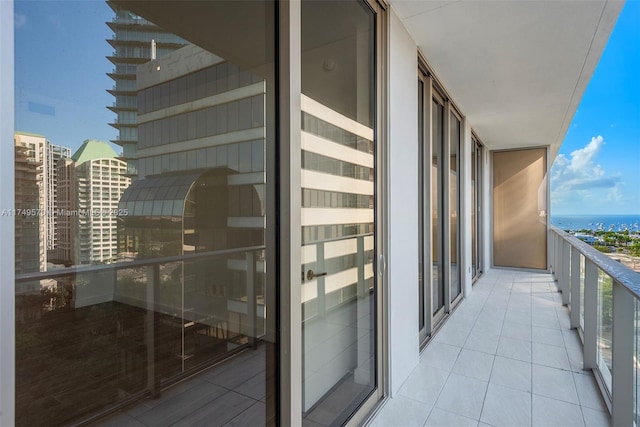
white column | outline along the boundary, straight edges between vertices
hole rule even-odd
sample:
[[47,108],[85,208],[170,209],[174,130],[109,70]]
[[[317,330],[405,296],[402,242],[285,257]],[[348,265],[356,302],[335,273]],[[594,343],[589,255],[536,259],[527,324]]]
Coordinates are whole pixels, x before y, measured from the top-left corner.
[[[0,231],[3,237],[3,242],[0,246],[0,271],[2,271],[2,281],[0,288],[0,340],[2,346],[0,353],[0,426],[14,426],[15,410],[15,311],[14,293],[15,273],[15,251],[14,242],[15,225],[13,216],[0,216]],[[0,142],[0,180],[4,186],[0,194],[0,209],[14,209],[14,146],[13,142],[14,124],[14,8],[13,1],[0,1],[0,118]]]
[[460,223],[460,234],[459,238],[460,242],[459,267],[461,272],[460,277],[464,297],[469,296],[472,290],[472,276],[471,261],[472,257],[471,236],[472,235],[471,212],[473,208],[471,204],[471,178],[471,153],[472,149],[471,128],[469,121],[466,118],[462,120],[461,130],[460,165],[459,179],[460,187],[460,212],[458,212],[458,220]]

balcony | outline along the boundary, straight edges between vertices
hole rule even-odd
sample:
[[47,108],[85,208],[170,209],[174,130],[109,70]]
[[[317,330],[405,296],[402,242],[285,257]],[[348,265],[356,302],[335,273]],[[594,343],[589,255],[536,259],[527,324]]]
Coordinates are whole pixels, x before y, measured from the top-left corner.
[[[20,360],[17,373],[35,378],[30,386],[19,390],[20,402],[52,408],[40,414],[71,416],[61,422],[84,420],[99,425],[192,425],[204,422],[210,425],[213,416],[219,425],[262,425],[266,411],[267,345],[260,340],[265,331],[262,247],[21,275],[18,283],[53,277],[69,293],[53,296],[49,308],[39,315],[50,322],[37,340],[28,323],[31,313],[27,300],[19,315],[18,336],[27,331],[28,340],[20,340],[19,353],[33,355]],[[580,426],[632,425],[636,421],[637,357],[637,289],[640,276],[559,229],[552,228],[549,235],[553,273],[492,269],[484,273],[467,296],[435,333],[421,355],[419,364],[393,397],[387,400],[369,422],[373,426],[471,425]],[[207,280],[206,266],[214,263],[234,272],[236,279],[221,297],[197,292],[197,284]],[[57,350],[42,354],[64,368],[45,377],[29,376],[29,370],[44,363],[36,348],[27,348],[42,340],[51,349],[68,347],[68,356]],[[56,402],[83,400],[73,411],[62,411],[50,401],[37,399],[39,386],[47,390]],[[73,377],[83,387],[70,389],[63,385]],[[81,373],[71,365],[76,358],[85,364]],[[211,299],[222,303],[204,308],[203,303]],[[65,311],[73,313],[70,323],[64,323]],[[190,277],[182,288],[177,277]],[[85,351],[79,359],[75,351]]]
[[445,325],[438,330],[421,355],[420,362],[393,398],[388,401],[370,421],[371,426],[472,425],[585,426],[637,425],[638,417],[638,314],[640,275],[597,251],[585,243],[552,226],[549,236],[552,274],[507,270],[490,270],[476,283],[470,296],[460,304]]
[[592,372],[583,369],[582,344],[577,331],[571,329],[569,311],[562,303],[562,294],[558,292],[553,276],[549,274],[507,270],[489,270],[474,285],[472,295],[463,301],[450,318],[436,333],[421,355],[420,362],[395,396],[388,401],[371,421],[370,426],[474,426],[478,425],[531,426],[609,426],[609,415]]

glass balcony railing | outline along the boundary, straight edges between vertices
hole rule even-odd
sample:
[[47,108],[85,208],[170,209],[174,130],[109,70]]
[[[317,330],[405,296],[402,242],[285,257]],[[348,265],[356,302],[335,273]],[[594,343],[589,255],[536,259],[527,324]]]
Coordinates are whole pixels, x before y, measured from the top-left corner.
[[583,342],[584,368],[593,370],[605,401],[612,416],[612,425],[637,425],[640,420],[640,403],[638,397],[640,386],[640,274],[601,253],[586,243],[553,226],[550,232],[551,260],[552,268],[562,294],[563,303],[570,308],[571,327],[578,329]]
[[[158,396],[163,388],[188,375],[217,363],[246,348],[255,346],[265,334],[265,310],[264,247],[245,248],[78,268],[68,268],[39,273],[17,275],[16,282],[16,418],[18,425],[63,425],[89,420],[146,396]],[[38,294],[29,291],[34,286],[42,291]]]

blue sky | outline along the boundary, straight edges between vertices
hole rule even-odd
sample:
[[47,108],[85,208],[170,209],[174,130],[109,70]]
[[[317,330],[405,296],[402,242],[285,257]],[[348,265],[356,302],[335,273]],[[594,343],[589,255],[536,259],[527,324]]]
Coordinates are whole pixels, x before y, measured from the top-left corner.
[[[75,150],[86,139],[112,140],[116,138],[117,132],[107,124],[115,119],[115,114],[105,108],[115,100],[106,90],[114,84],[106,74],[114,67],[105,57],[111,54],[113,48],[104,40],[113,36],[105,22],[113,18],[112,12],[103,0],[69,1],[39,1],[17,0],[15,4],[16,50],[16,129],[45,135],[53,143],[68,146]],[[640,214],[640,0],[630,0],[625,5],[590,83],[570,126],[551,173],[551,210],[553,214]],[[120,147],[114,146],[119,153]]]
[[626,3],[568,130],[551,172],[551,214],[640,214],[640,1],[633,0]]
[[[113,69],[113,64],[105,58],[113,53],[113,49],[105,40],[112,37],[112,32],[105,23],[113,18],[113,13],[104,1],[32,1],[16,0],[15,5],[15,26],[16,130],[43,134],[53,143],[77,149],[85,139],[111,140],[116,138],[117,131],[106,123],[115,121],[115,114],[105,107],[113,103],[115,98],[105,91],[113,86],[113,81],[105,74]],[[121,152],[121,147],[115,146],[117,152]]]

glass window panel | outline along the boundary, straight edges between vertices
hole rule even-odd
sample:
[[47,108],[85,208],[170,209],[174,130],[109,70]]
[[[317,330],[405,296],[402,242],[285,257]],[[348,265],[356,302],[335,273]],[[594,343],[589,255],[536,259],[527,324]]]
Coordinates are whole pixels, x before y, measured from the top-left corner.
[[[358,263],[357,271],[373,271],[372,259],[367,259],[364,254],[364,239],[375,239],[375,235],[363,231],[367,228],[373,229],[373,222],[357,223],[361,216],[340,212],[342,224],[324,224],[315,208],[303,208],[302,213],[303,236],[306,244],[315,244],[318,256],[314,265],[301,266],[308,275],[327,274],[310,280],[304,279],[303,286],[313,288],[313,292],[303,293],[302,310],[304,314],[303,337],[303,423],[317,420],[321,413],[324,425],[339,425],[345,422],[376,386],[375,318],[374,301],[375,279],[364,274],[357,274],[349,282],[339,280],[352,269],[346,261],[334,262],[332,252],[337,244],[349,244],[355,251],[347,256]],[[321,137],[338,142],[335,135],[341,135],[340,126],[356,122],[374,133],[375,89],[375,15],[366,3],[358,1],[319,1],[303,0],[301,7],[302,31],[302,94],[333,111],[332,115],[323,119],[335,121]],[[303,169],[360,179],[369,175],[360,166],[331,158],[329,153],[321,154],[302,152]],[[329,189],[307,189],[303,178],[302,190],[309,191],[310,205],[332,210],[337,210],[337,199]],[[356,179],[351,187],[345,181],[343,193],[356,193]],[[322,115],[322,111],[314,110],[304,112],[310,115]],[[346,320],[353,328],[339,327]],[[341,351],[336,351],[334,344],[340,342]],[[259,103],[253,105],[259,117]],[[320,336],[331,337],[329,342]],[[344,237],[346,242],[335,242]],[[340,114],[343,120],[335,119]]]
[[227,105],[223,104],[216,107],[216,123],[217,127],[216,130],[216,134],[222,134],[227,133]]
[[461,286],[459,265],[458,261],[459,257],[459,224],[458,220],[459,204],[459,166],[460,138],[460,122],[453,112],[450,112],[449,149],[449,216],[450,226],[449,230],[450,234],[449,238],[450,268],[450,282],[451,300],[455,299],[461,292]]
[[206,166],[207,168],[211,168],[216,167],[216,161],[217,157],[216,152],[217,154],[217,148],[215,147],[211,147],[206,149]]
[[442,235],[443,231],[441,209],[442,211],[442,179],[441,156],[443,141],[443,127],[444,107],[434,99],[432,102],[432,148],[431,171],[431,182],[432,248],[432,270],[431,274],[432,284],[432,305],[434,314],[440,310],[444,305],[444,284],[442,259],[443,247]]
[[[171,400],[163,388],[177,381],[197,381],[201,397],[219,393],[219,387],[202,383],[196,375],[205,368],[216,377],[242,378],[242,401],[230,413],[224,399],[207,399],[198,409],[215,415],[220,423],[237,422],[243,425],[277,425],[278,390],[270,379],[277,377],[276,306],[276,285],[264,272],[275,272],[275,254],[265,247],[267,234],[275,246],[275,230],[237,225],[229,229],[229,166],[244,173],[266,171],[262,178],[273,175],[264,152],[274,152],[276,123],[276,3],[270,1],[232,2],[75,2],[38,0],[16,3],[16,11],[30,24],[28,29],[16,28],[16,102],[25,104],[24,94],[50,102],[51,119],[36,125],[34,116],[24,108],[15,119],[22,130],[46,134],[38,144],[69,142],[69,173],[77,175],[68,189],[70,210],[86,206],[129,211],[116,219],[97,216],[65,225],[70,233],[65,247],[44,248],[49,228],[32,221],[33,241],[26,246],[21,263],[32,272],[42,270],[42,281],[21,281],[22,269],[16,270],[16,422],[17,426],[114,423],[114,419],[94,420],[115,406],[131,403],[133,412],[145,407],[149,391]],[[274,194],[275,181],[237,187],[235,212],[250,217],[273,215],[275,206],[267,206],[266,193]],[[197,150],[185,151],[189,140],[254,127],[265,139],[233,142],[224,147],[213,146],[211,140],[201,139]],[[87,266],[87,273],[50,278],[40,254],[27,247],[55,251],[64,264]],[[78,166],[70,158],[87,138],[82,129],[94,129],[87,152],[111,153],[106,159]],[[187,102],[222,93],[228,105],[196,110],[198,103]],[[265,93],[251,99],[230,90],[253,83],[263,88]],[[196,251],[204,257],[200,261],[161,262],[165,256],[181,257]],[[47,72],[36,75],[21,71],[41,69],[43,52],[65,61],[47,60]],[[54,88],[61,94],[82,93],[72,105],[49,89]],[[157,41],[156,57],[151,59],[151,39]],[[135,267],[120,260],[147,262]],[[118,148],[96,140],[120,142]],[[73,59],[64,52],[85,52]],[[38,179],[35,162],[31,162],[33,178]],[[53,13],[61,19],[56,22],[45,19]],[[161,272],[155,278],[146,274],[153,270]],[[38,196],[23,203],[39,203]]]
[[243,130],[251,128],[252,108],[251,101],[250,97],[246,99],[243,99],[238,102],[238,129]]
[[264,166],[263,164],[264,160],[264,145],[263,141],[254,141],[252,144],[252,164],[251,169],[253,172],[262,171]]
[[211,136],[217,134],[217,116],[215,107],[205,109],[206,131],[206,136]]

